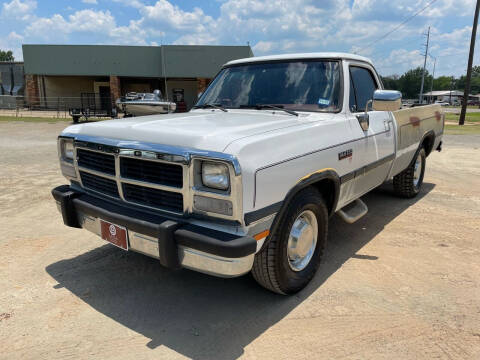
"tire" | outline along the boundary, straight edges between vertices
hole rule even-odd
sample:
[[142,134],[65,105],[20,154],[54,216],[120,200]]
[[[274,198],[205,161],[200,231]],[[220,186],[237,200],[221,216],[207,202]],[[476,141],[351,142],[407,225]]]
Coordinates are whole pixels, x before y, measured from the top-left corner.
[[[408,198],[412,198],[418,195],[421,189],[423,182],[424,175],[425,171],[426,161],[426,153],[424,148],[421,148],[419,152],[416,155],[415,161],[406,169],[402,172],[395,176],[394,175],[393,182],[394,190],[395,194],[401,197]],[[416,172],[416,166],[421,166],[420,170]]]
[[73,123],[76,124],[79,122],[80,117],[78,116],[74,116],[72,117],[73,119]]
[[[271,234],[266,245],[260,252],[256,254],[251,274],[260,285],[273,292],[280,294],[292,294],[301,290],[311,281],[318,269],[325,248],[328,230],[328,211],[323,198],[319,192],[312,187],[308,187],[297,194],[290,203],[275,232]],[[294,224],[299,225],[297,221],[311,220],[313,223],[316,218],[317,230],[317,236],[316,245],[307,246],[310,250],[303,260],[305,261],[311,256],[306,265],[299,260],[291,261],[291,248],[288,247],[289,243],[290,233]]]

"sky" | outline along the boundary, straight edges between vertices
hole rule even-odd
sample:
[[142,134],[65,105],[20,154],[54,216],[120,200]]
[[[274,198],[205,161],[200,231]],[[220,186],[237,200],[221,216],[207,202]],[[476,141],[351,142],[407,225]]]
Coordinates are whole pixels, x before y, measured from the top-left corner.
[[[195,44],[245,45],[249,43],[256,56],[286,53],[330,51],[354,52],[372,58],[380,75],[400,75],[408,69],[423,65],[425,34],[430,25],[431,38],[427,69],[432,73],[435,57],[437,61],[435,76],[446,75],[460,76],[466,72],[471,32],[475,7],[475,0],[391,0],[209,0],[0,0],[0,49],[13,51],[17,61],[22,59],[21,44],[117,44],[128,45]],[[430,3],[428,8],[386,37],[382,37]],[[480,47],[475,56],[474,64],[480,64]]]

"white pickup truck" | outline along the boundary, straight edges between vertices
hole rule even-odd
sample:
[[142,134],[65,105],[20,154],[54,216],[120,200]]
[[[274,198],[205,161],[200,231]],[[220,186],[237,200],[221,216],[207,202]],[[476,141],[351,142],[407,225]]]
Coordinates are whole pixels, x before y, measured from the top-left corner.
[[382,90],[382,83],[370,60],[356,55],[336,53],[312,53],[248,58],[227,63],[205,91],[192,111],[184,113],[113,120],[67,127],[57,140],[61,170],[70,183],[51,190],[66,225],[86,229],[119,247],[158,258],[161,264],[169,268],[187,268],[217,276],[232,277],[251,272],[256,280],[268,289],[281,294],[295,293],[307,285],[317,271],[326,243],[329,217],[336,214],[349,223],[356,221],[368,211],[359,197],[392,178],[395,192],[402,197],[414,197],[422,187],[426,157],[434,150],[440,150],[445,119],[439,105],[402,109],[400,92]]

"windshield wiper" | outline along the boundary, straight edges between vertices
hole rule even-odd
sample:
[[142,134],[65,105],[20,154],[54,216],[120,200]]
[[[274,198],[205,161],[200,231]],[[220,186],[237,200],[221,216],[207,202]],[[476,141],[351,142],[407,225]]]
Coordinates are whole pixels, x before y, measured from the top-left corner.
[[228,112],[228,110],[224,108],[224,107],[219,104],[212,104],[208,103],[200,105],[192,107],[195,108],[199,108],[203,109],[208,108],[213,108],[218,109],[224,112]]
[[299,116],[300,115],[296,112],[292,110],[285,109],[282,105],[262,104],[256,104],[254,105],[240,105],[241,108],[254,108],[258,110],[260,110],[266,108],[283,111],[287,113],[295,116]]

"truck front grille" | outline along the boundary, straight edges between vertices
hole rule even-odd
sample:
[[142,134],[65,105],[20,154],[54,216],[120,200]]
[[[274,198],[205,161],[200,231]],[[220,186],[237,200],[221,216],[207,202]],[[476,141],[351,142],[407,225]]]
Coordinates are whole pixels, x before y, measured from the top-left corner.
[[[126,155],[119,149],[108,149],[104,152],[90,150],[90,145],[88,148],[80,147],[76,149],[76,162],[80,175],[82,185],[85,189],[116,198],[123,201],[138,205],[182,214],[184,210],[183,198],[184,174],[184,167],[178,164],[152,160],[147,160],[131,156],[132,150],[125,149]],[[91,144],[95,149],[104,147],[99,144]]]
[[119,195],[116,181],[112,180],[99,176],[91,174],[86,172],[80,171],[80,174],[83,186],[88,189],[108,195],[108,196],[119,197]]
[[164,208],[164,209],[176,212],[182,212],[183,208],[183,198],[182,194],[140,186],[129,184],[123,184],[123,191],[125,199],[128,201],[142,205],[146,205],[151,207]]
[[78,149],[77,151],[78,165],[89,169],[106,173],[111,175],[115,175],[115,160],[113,155],[92,151],[82,149]]
[[148,182],[162,185],[171,186],[179,188],[183,188],[183,170],[182,166],[178,165],[132,158],[120,158],[121,177]]

